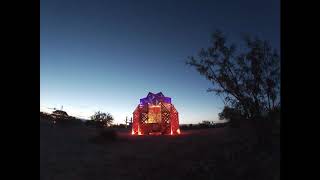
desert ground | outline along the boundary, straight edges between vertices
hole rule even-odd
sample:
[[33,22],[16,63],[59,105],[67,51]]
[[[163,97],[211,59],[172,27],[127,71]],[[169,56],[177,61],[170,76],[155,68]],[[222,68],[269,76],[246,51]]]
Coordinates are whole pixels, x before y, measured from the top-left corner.
[[176,179],[181,180],[185,179],[200,180],[204,179],[229,180],[235,180],[239,179],[250,180],[264,180],[280,179],[280,140],[278,135],[264,142],[255,136],[254,132],[249,130],[235,130],[229,127],[194,130],[182,130],[182,134],[177,136],[132,136],[129,129],[117,130],[118,138],[114,141],[109,141],[97,143],[90,141],[91,138],[97,136],[98,132],[96,129],[83,126],[54,126],[40,119],[40,180],[124,180],[128,179],[151,180],[171,180]]

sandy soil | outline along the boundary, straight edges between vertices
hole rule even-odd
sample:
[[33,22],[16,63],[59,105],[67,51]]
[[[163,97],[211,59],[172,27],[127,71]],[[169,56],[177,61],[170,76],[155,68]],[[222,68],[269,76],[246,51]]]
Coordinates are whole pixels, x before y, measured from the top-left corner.
[[279,179],[280,164],[280,154],[279,141],[276,139],[266,146],[262,146],[253,136],[250,131],[236,132],[228,127],[212,129],[194,130],[184,130],[180,136],[131,136],[129,130],[118,130],[119,138],[116,142],[108,142],[101,144],[96,144],[89,141],[90,137],[95,137],[97,130],[80,126],[72,127],[54,127],[40,120],[40,176],[42,180],[105,180],[109,179],[116,180],[128,179],[151,180],[192,179],[196,180],[207,179],[244,179],[248,180],[253,179]]

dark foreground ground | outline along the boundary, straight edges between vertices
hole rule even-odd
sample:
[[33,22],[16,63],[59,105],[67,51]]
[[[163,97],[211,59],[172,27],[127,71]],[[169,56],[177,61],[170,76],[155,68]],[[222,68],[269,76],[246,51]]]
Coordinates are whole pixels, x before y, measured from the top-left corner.
[[108,142],[100,144],[92,143],[89,139],[97,135],[96,130],[80,126],[70,127],[54,127],[44,121],[40,121],[40,176],[41,180],[123,180],[131,179],[148,180],[168,180],[175,179],[182,180],[186,179],[199,180],[203,179],[230,180],[244,179],[245,180],[271,180],[280,179],[280,157],[279,136],[277,135],[269,140],[261,141],[249,130],[235,131],[228,127],[211,129],[195,130],[184,130],[180,136],[131,136],[129,131],[118,130],[119,139],[113,142]]

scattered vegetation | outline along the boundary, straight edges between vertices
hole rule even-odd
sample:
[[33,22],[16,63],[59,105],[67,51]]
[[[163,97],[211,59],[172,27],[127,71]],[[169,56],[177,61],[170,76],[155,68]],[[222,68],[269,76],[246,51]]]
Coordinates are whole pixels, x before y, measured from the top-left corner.
[[180,125],[180,129],[184,130],[191,129],[197,129],[212,128],[216,128],[225,127],[229,124],[228,122],[222,123],[217,123],[213,121],[202,121],[201,123],[195,124],[182,124]]

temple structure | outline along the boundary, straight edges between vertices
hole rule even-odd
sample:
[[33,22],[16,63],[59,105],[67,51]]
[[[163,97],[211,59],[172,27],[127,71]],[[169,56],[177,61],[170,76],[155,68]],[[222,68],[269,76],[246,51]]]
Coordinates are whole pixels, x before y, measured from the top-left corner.
[[156,94],[149,92],[147,97],[140,99],[140,103],[137,107],[133,113],[132,135],[143,135],[160,134],[164,134],[173,135],[180,134],[178,113],[174,106],[171,102],[171,97],[166,97],[160,92]]

